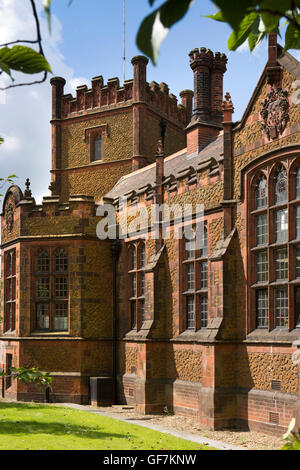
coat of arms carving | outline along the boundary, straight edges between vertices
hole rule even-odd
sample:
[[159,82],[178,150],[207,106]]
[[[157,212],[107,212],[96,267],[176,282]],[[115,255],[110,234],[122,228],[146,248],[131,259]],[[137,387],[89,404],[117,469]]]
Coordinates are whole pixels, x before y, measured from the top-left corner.
[[14,212],[12,204],[9,204],[6,211],[6,215],[5,219],[6,221],[6,227],[8,232],[11,232],[13,227],[14,221]]
[[280,88],[272,89],[268,94],[266,99],[262,103],[262,110],[260,114],[263,120],[262,127],[263,131],[265,132],[269,140],[276,138],[283,133],[289,120],[289,107],[288,92]]

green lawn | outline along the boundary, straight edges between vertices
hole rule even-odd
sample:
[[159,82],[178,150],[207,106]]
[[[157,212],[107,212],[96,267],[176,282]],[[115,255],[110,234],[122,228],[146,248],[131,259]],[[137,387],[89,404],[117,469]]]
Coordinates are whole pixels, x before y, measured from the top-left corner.
[[150,450],[155,449],[160,450],[164,449],[177,450],[209,450],[208,447],[145,428],[88,412],[59,407],[44,405],[8,403],[0,402],[0,450],[126,450]]

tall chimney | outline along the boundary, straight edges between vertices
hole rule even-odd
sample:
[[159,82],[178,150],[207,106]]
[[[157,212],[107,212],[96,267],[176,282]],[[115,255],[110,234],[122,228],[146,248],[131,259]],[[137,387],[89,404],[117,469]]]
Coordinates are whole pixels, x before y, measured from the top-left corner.
[[132,60],[134,78],[133,85],[133,148],[132,169],[133,171],[147,165],[145,145],[146,140],[145,135],[146,123],[146,68],[149,60],[143,56],[135,56]]
[[[61,77],[53,77],[50,81],[52,88],[52,118],[51,122],[52,128],[52,170],[61,169],[61,124],[62,98],[64,91],[65,79]],[[58,195],[61,193],[61,189],[60,174],[52,172],[51,181],[51,189],[52,195]]]
[[223,112],[222,111],[223,87],[223,76],[226,70],[227,56],[218,52],[214,55],[212,51],[202,47],[200,50],[196,48],[189,53],[190,65],[194,73],[194,108],[191,121],[187,128],[187,150],[188,154],[197,153],[210,142],[215,139],[222,129]]
[[190,123],[192,115],[193,109],[193,100],[194,92],[191,90],[184,90],[180,92],[181,102],[181,103],[186,109],[186,125],[188,125]]
[[211,120],[221,123],[223,118],[222,104],[223,98],[223,77],[226,70],[227,58],[225,54],[221,54],[220,52],[216,52],[213,61],[211,72]]
[[267,80],[270,85],[279,85],[282,77],[282,70],[280,66],[277,61],[277,54],[278,56],[277,47],[277,32],[270,32],[268,38],[268,58],[267,71],[266,69],[267,75]]

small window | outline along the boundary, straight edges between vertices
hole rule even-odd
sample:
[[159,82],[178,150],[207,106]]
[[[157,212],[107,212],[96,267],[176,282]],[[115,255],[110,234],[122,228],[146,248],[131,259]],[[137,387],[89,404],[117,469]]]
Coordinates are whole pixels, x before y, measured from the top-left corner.
[[102,138],[101,136],[97,136],[93,138],[93,159],[94,161],[98,161],[102,159]]

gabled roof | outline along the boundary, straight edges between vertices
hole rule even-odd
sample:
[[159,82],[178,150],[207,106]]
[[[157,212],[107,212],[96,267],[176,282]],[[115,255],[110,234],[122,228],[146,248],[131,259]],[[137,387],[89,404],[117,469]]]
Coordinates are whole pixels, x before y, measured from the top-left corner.
[[[292,75],[297,79],[300,79],[300,63],[297,59],[287,52],[283,54],[283,50],[282,46],[278,45],[278,57],[277,62],[284,68]],[[233,130],[237,130],[241,128],[244,124],[259,92],[266,77],[266,73],[268,62],[264,68],[262,73],[254,90],[248,104],[240,121],[237,121],[234,126]]]
[[[208,162],[213,159],[217,162],[223,161],[223,133],[221,133],[214,141],[210,143],[197,154],[197,153],[188,156],[186,148],[172,155],[165,158],[164,163],[164,179],[165,179],[172,175],[175,179],[181,176],[185,170],[198,171]],[[151,164],[122,177],[116,184],[104,197],[110,199],[114,199],[127,194],[133,191],[140,193],[144,192],[147,186],[152,187],[155,185],[156,173],[156,163]]]

